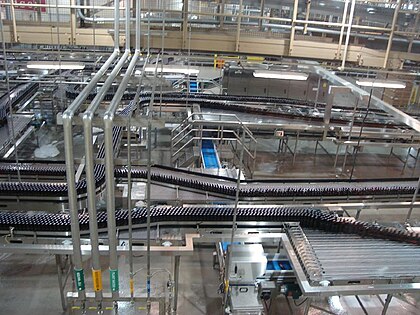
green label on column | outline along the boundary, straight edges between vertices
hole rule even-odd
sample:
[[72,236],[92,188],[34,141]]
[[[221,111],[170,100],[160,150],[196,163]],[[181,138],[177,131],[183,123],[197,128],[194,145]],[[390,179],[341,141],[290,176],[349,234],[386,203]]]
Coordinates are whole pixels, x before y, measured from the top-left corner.
[[78,291],[81,291],[85,290],[85,286],[84,275],[83,269],[74,269],[76,285]]
[[111,291],[114,292],[118,292],[119,290],[119,281],[118,270],[111,270],[110,268],[110,281]]

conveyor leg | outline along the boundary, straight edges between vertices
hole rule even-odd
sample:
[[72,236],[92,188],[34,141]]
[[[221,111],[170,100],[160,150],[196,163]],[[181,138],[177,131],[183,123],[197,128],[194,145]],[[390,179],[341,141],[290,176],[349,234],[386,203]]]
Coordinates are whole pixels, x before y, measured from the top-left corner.
[[335,169],[337,165],[338,159],[339,154],[340,146],[341,145],[337,144],[336,155],[335,154],[334,169]]
[[177,314],[178,293],[179,283],[179,274],[180,260],[180,256],[175,256],[174,271],[174,301],[173,306],[174,314]]
[[66,311],[67,307],[66,302],[64,291],[63,274],[62,260],[61,255],[55,255],[56,261],[57,270],[58,276],[58,281],[59,285],[61,302],[63,311]]
[[306,304],[305,303],[304,315],[308,315],[311,305],[312,299],[310,298],[308,298]]
[[410,156],[411,146],[408,150],[406,158],[404,162],[404,164],[403,168],[401,172],[401,174],[404,174],[405,168],[406,170],[407,164]]
[[385,304],[381,314],[383,315],[387,315],[386,314],[387,311],[392,298],[392,294],[388,294],[386,300],[385,299]]
[[368,315],[368,313],[366,309],[358,295],[355,295],[355,297],[357,300],[364,313],[364,314]]
[[415,158],[415,163],[413,167],[412,175],[414,175],[417,165],[420,152],[420,148],[417,148],[417,152]]

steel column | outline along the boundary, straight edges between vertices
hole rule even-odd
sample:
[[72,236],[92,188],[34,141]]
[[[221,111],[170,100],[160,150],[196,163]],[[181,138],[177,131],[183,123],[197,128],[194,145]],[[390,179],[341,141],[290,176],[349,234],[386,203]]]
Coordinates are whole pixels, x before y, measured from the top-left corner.
[[[189,4],[189,0],[183,0],[183,4],[182,15],[183,19],[182,26],[182,49],[187,49],[187,44],[188,26],[188,14],[189,10],[188,6]],[[150,33],[149,36],[150,38]]]
[[392,46],[393,39],[395,30],[396,24],[398,20],[398,17],[402,2],[401,0],[398,0],[397,5],[395,9],[392,23],[391,30],[388,41],[388,43],[385,55],[384,60],[383,68],[387,68],[388,64],[389,56]]
[[305,21],[307,22],[304,25],[303,34],[306,35],[307,33],[308,23],[307,23],[309,20],[311,4],[311,0],[307,0]]
[[337,59],[340,59],[341,57],[341,52],[342,42],[344,35],[344,31],[346,23],[347,18],[348,6],[350,0],[345,0],[345,4],[344,8],[343,15],[342,23],[340,31],[340,35],[338,44],[337,53],[336,52]]
[[239,50],[240,36],[240,32],[243,7],[243,0],[240,0],[239,3],[239,8],[237,20],[236,33],[235,47],[235,51],[238,52]]
[[10,0],[10,6],[11,12],[12,24],[13,40],[14,42],[18,42],[17,28],[16,21],[15,8],[14,4],[14,0]]
[[258,22],[259,26],[259,30],[262,31],[263,31],[263,19],[262,19],[264,16],[265,0],[261,0],[260,7],[260,14],[261,20],[260,18]]
[[180,261],[180,256],[175,256],[174,259],[175,260],[174,265],[174,296],[173,309],[175,315],[177,312],[178,301],[179,287],[179,279]]
[[[76,9],[71,9],[70,12],[70,26],[71,30],[70,35],[70,41],[69,41],[71,45],[75,45],[76,43],[76,26],[77,28],[76,21]],[[75,0],[70,0],[70,5],[73,6],[76,4]]]
[[299,0],[294,0],[294,6],[292,19],[291,30],[289,45],[289,51],[288,55],[291,55],[293,51],[294,42],[296,25],[297,15]]
[[[354,12],[355,10],[356,0],[352,0],[348,25],[347,30],[347,32],[345,44],[344,51],[342,59],[342,63],[341,68],[344,69],[347,58],[349,41],[350,41],[350,36],[353,23]],[[341,46],[340,49],[341,51]]]

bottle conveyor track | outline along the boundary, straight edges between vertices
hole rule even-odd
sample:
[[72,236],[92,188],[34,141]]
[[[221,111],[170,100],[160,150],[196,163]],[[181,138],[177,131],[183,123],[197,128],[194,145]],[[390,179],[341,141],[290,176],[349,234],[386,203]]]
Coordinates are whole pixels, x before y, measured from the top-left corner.
[[[413,196],[417,183],[417,179],[351,180],[327,180],[323,179],[307,181],[299,180],[242,180],[239,195],[242,198],[268,197],[272,198],[295,197],[349,196],[377,196],[402,195]],[[231,178],[205,174],[163,166],[153,166],[151,176],[152,182],[178,186],[232,197],[236,195],[236,180]],[[5,196],[15,195],[20,196],[34,196],[67,197],[67,182],[39,182],[0,182],[0,195]],[[0,170],[1,174],[15,175],[18,167],[22,175],[32,175],[40,177],[65,176],[65,167],[57,165],[50,165],[46,166],[40,165],[35,166],[27,164],[17,166],[13,164],[0,164]],[[104,165],[95,165],[96,188],[100,187],[105,183]],[[147,167],[136,167],[131,170],[131,175],[133,179],[147,180]],[[127,178],[128,170],[125,166],[114,170],[115,178],[122,179]],[[80,196],[86,192],[86,182],[84,178],[77,182],[77,192]]]
[[[323,123],[324,119],[323,115],[315,115],[311,113],[315,107],[315,102],[284,98],[253,96],[223,95],[192,93],[188,94],[184,93],[171,93],[163,93],[161,99],[160,94],[155,94],[163,104],[198,104],[203,108],[236,112],[268,116],[289,119]],[[397,124],[393,122],[391,117],[381,110],[373,109],[369,110],[370,113],[376,113],[378,120],[371,120],[367,117],[363,123],[363,116],[367,113],[365,108],[359,108],[355,117],[354,125],[359,127],[362,123],[365,127],[380,128],[401,128],[406,129],[405,125]],[[331,117],[330,122],[341,125],[349,125],[352,115],[352,108],[339,106],[334,105],[334,109],[342,111],[347,114],[341,117]],[[151,93],[143,93],[139,100],[139,107],[147,107],[151,99]],[[79,92],[75,90],[75,87],[68,87],[66,94],[68,98],[72,99],[76,98]],[[134,94],[130,93],[126,93],[122,98],[126,100],[130,100],[134,98]],[[316,108],[324,110],[325,104],[316,104]],[[105,99],[112,100],[113,94],[106,95]],[[93,99],[95,94],[91,93],[88,99]],[[296,107],[301,110],[295,112]]]
[[[420,235],[415,233],[388,227],[384,227],[377,224],[360,221],[352,221],[348,218],[340,217],[330,212],[314,208],[274,207],[237,207],[237,222],[268,222],[276,225],[286,222],[298,222],[304,228],[311,228],[323,231],[338,233],[355,234],[365,237],[379,238],[420,245]],[[233,222],[234,207],[227,206],[196,206],[182,207],[156,206],[151,208],[151,223],[158,223],[170,222],[175,225],[184,222],[198,222],[202,224],[206,222],[210,224],[216,222]],[[25,212],[0,212],[0,230],[8,231],[12,227],[17,231],[35,231],[66,232],[70,231],[70,216],[67,212],[54,214],[42,212],[29,213]],[[147,208],[135,208],[132,212],[133,225],[146,224]],[[128,224],[129,210],[116,210],[116,225],[124,229]],[[87,211],[80,211],[79,216],[80,230],[85,231],[89,230],[89,216]],[[107,228],[107,212],[98,212],[97,219],[99,229]]]

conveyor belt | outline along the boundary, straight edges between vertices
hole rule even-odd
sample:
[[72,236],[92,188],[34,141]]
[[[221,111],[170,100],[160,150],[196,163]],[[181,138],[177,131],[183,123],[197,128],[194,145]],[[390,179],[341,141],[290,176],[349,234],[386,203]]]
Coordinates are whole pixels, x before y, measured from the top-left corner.
[[[6,119],[10,109],[10,107],[14,108],[18,103],[32,95],[38,90],[39,83],[25,83],[19,84],[12,88],[10,92],[10,96],[6,93],[0,97],[0,126],[6,122]],[[11,104],[9,106],[9,99]]]
[[[179,93],[164,93],[161,99],[163,104],[183,104],[192,103],[200,105],[203,108],[227,110],[237,112],[250,113],[260,115],[268,115],[274,117],[301,120],[306,121],[323,122],[323,118],[318,115],[311,115],[309,110],[314,108],[314,102],[284,98],[249,96],[218,95],[191,93],[193,94]],[[364,127],[393,128],[406,128],[406,125],[396,124],[392,121],[392,117],[381,117],[381,119],[388,119],[382,123],[368,118],[363,123]],[[341,108],[344,112],[346,109],[350,115],[339,118],[331,118],[329,122],[344,125],[348,125],[352,116],[349,109]],[[306,106],[308,111],[291,112],[287,109],[282,110],[281,106]],[[151,98],[151,94],[142,94],[139,102],[140,106],[148,106]],[[67,97],[72,99],[76,98],[79,92],[72,90],[70,86],[66,93]],[[355,117],[354,125],[361,125],[364,115],[363,113]],[[134,94],[126,93],[123,98],[126,99],[134,99]],[[113,94],[108,94],[104,99],[112,99]],[[272,105],[265,106],[260,104],[267,103]],[[89,98],[93,98],[96,94],[91,94]],[[255,107],[256,103],[261,105]]]
[[[330,233],[324,231],[309,229],[304,229],[304,236],[308,243],[310,249],[302,247],[296,251],[300,259],[302,266],[307,272],[308,278],[312,281],[320,281],[324,280],[333,281],[369,280],[398,279],[412,279],[420,276],[420,264],[416,263],[420,261],[420,247],[412,244],[404,244],[383,239],[375,239],[363,237],[357,235]],[[311,260],[305,259],[311,256]]]
[[[240,198],[266,198],[299,197],[342,196],[375,196],[398,195],[412,195],[416,187],[416,180],[406,180],[344,181],[318,181],[314,180],[309,182],[283,181],[243,181],[240,190]],[[188,171],[184,171],[169,167],[155,166],[152,170],[151,180],[156,183],[170,184],[202,191],[228,196],[236,196],[236,183],[231,179]],[[63,182],[0,182],[0,195],[35,196],[67,196],[67,184]],[[32,175],[65,176],[64,170],[58,166],[40,166],[20,165],[21,174]],[[104,182],[104,165],[95,165],[96,186],[100,187]],[[132,168],[132,179],[147,179],[147,167]],[[1,174],[15,173],[17,167],[13,165],[0,165]],[[126,178],[128,173],[127,167],[115,169],[115,178]],[[86,182],[84,178],[77,183],[77,194],[84,194],[86,190]]]
[[13,143],[13,139],[12,134],[16,137],[22,133],[26,129],[28,125],[32,120],[32,116],[22,115],[13,115],[13,133],[12,128],[9,116],[8,120],[7,125],[0,127],[0,153],[2,153]]
[[[387,228],[374,224],[358,221],[351,221],[328,212],[313,208],[273,207],[238,207],[237,221],[256,222],[264,221],[276,224],[287,222],[299,222],[302,227],[337,233],[356,234],[365,237],[379,238],[420,245],[420,235],[414,233],[392,228]],[[157,223],[170,222],[174,224],[178,222],[232,222],[234,208],[225,206],[199,207],[179,207],[157,206],[151,208],[151,223]],[[7,230],[11,227],[21,231],[70,231],[70,214],[54,214],[38,212],[34,213],[22,212],[0,212],[0,230]],[[132,216],[133,224],[145,224],[147,208],[135,208]],[[125,210],[116,210],[116,224],[121,227],[127,226],[129,212]],[[79,213],[80,230],[88,230],[88,213],[84,211]],[[97,212],[98,228],[107,228],[107,212]]]

